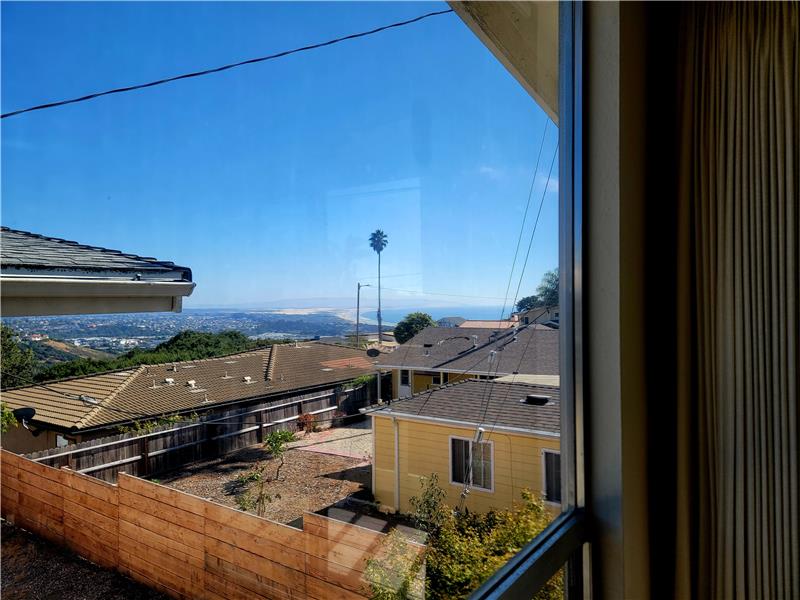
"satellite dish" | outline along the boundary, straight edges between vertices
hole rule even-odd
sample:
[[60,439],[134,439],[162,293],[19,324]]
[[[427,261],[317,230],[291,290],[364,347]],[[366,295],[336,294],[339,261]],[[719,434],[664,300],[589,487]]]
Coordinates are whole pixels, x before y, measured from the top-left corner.
[[372,358],[377,357],[380,355],[380,351],[376,348],[368,348],[366,352],[367,356],[372,357]]
[[16,420],[22,422],[30,421],[35,416],[36,412],[35,408],[27,407],[15,409],[12,411]]

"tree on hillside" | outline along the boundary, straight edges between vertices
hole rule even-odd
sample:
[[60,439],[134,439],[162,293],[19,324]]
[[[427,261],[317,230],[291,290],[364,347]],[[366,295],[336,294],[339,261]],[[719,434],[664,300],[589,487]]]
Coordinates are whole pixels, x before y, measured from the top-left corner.
[[6,326],[0,325],[1,344],[0,351],[0,384],[3,389],[24,384],[32,380],[35,364],[33,352],[28,348],[24,348],[18,343],[16,331]]
[[412,338],[418,333],[427,327],[431,326],[435,326],[435,323],[429,314],[421,312],[414,312],[407,315],[395,326],[394,330],[395,340],[399,343],[404,343]]
[[382,230],[378,229],[372,233],[369,240],[370,246],[378,255],[378,309],[377,313],[378,323],[378,340],[379,342],[383,341],[382,334],[381,292],[381,253],[388,244],[388,237]]
[[523,298],[518,301],[516,306],[518,311],[525,311],[534,308],[556,306],[559,304],[559,272],[557,268],[546,272],[543,276],[535,295],[528,296]]

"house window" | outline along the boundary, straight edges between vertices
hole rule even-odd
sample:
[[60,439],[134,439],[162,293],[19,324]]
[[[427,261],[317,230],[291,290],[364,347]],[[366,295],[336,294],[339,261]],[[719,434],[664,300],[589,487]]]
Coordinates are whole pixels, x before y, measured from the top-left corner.
[[401,370],[400,373],[400,384],[405,386],[409,385],[409,371],[407,370]]
[[475,442],[469,439],[451,437],[450,442],[451,466],[451,483],[464,485],[493,492],[493,455],[491,442]]
[[445,384],[449,383],[449,373],[445,372],[442,375],[442,382]]
[[544,467],[544,495],[546,501],[561,504],[561,462],[559,453],[551,451],[543,451]]
[[441,385],[441,373],[437,373],[432,375],[432,384],[435,385]]

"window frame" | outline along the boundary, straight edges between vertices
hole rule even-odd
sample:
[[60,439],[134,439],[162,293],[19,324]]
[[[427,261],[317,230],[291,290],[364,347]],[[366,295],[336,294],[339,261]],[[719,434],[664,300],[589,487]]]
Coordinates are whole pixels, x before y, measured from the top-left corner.
[[583,245],[584,234],[583,213],[583,96],[582,92],[584,43],[583,24],[584,6],[582,0],[559,0],[559,236],[559,311],[565,314],[559,320],[560,342],[561,458],[562,512],[546,529],[499,569],[470,596],[471,600],[519,599],[529,600],[560,568],[565,567],[565,595],[568,599],[591,596],[591,584],[588,545],[589,539],[585,513],[586,500],[584,438],[585,368],[584,351],[585,345]]
[[[561,500],[555,501],[548,499],[549,495],[548,491],[547,454],[559,456],[559,462],[561,453],[555,450],[547,448],[543,448],[541,452],[542,466],[542,488],[544,500],[546,504],[554,506],[561,506]],[[559,485],[561,480],[561,473],[559,473]],[[561,490],[560,495],[564,496]]]
[[488,444],[490,448],[490,452],[491,488],[486,488],[474,485],[472,482],[466,485],[467,489],[487,493],[495,493],[495,465],[494,442],[490,440],[483,440],[476,442],[473,438],[454,435],[448,435],[449,466],[449,484],[462,488],[465,486],[465,482],[456,482],[453,478],[453,440],[459,440],[468,442],[469,454],[469,462],[472,463],[472,444]]

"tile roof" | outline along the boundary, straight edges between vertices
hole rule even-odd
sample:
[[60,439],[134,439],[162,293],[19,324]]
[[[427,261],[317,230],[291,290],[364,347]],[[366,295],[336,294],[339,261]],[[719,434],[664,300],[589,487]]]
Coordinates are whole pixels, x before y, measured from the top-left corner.
[[80,275],[132,279],[139,277],[143,280],[170,281],[192,281],[192,274],[189,268],[178,266],[174,263],[100,247],[86,245],[63,239],[2,227],[0,231],[0,265],[3,275],[46,275],[55,277]]
[[[379,366],[389,368],[437,370],[478,374],[505,375],[520,373],[542,375],[559,375],[559,331],[537,324],[524,326],[514,329],[494,330],[482,328],[454,328],[428,327],[390,354],[382,356],[379,361]],[[490,353],[495,351],[494,360],[490,365]]]
[[[192,410],[202,411],[220,404],[240,400],[261,398],[286,392],[329,384],[343,383],[361,375],[375,373],[375,366],[362,350],[317,343],[304,343],[296,345],[276,345],[269,348],[218,358],[143,366],[134,369],[3,391],[2,398],[12,408],[27,406],[37,409],[35,421],[67,428],[83,430],[132,420],[137,415],[154,416]],[[87,404],[76,397],[83,393],[99,401],[98,405]]]
[[480,328],[501,329],[505,329],[513,327],[517,324],[516,321],[502,320],[465,320],[457,327],[462,328]]
[[[417,394],[409,398],[393,401],[387,408],[376,411],[376,415],[386,415],[409,416],[434,419],[445,419],[471,425],[482,426],[489,430],[493,427],[502,427],[554,434],[560,434],[560,389],[556,386],[550,386],[471,379],[443,386]],[[531,394],[549,396],[549,402],[542,407],[523,402]]]

